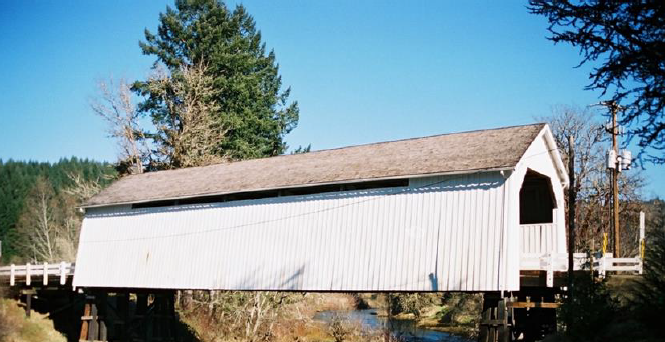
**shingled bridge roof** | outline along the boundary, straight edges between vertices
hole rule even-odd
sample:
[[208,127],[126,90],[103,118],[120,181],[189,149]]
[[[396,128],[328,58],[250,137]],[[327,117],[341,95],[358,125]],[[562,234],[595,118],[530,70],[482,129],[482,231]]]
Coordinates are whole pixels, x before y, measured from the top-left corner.
[[535,124],[439,135],[310,152],[304,154],[286,155],[205,166],[132,175],[122,178],[89,200],[83,207],[92,207],[179,199],[286,188],[420,176],[435,174],[458,173],[510,168],[516,165],[531,143],[546,125]]

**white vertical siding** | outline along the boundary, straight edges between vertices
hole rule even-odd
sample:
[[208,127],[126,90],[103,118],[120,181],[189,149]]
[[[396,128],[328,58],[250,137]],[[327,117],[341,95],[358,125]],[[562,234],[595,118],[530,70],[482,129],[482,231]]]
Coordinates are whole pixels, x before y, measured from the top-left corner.
[[543,135],[544,131],[532,144],[526,152],[520,163],[521,168],[525,170],[528,168],[550,177],[557,207],[554,210],[553,217],[555,241],[554,252],[563,253],[567,252],[566,243],[565,205],[564,190],[560,176],[555,164],[552,160],[551,152]]
[[521,236],[521,253],[557,253],[558,240],[556,226],[551,223],[543,223],[539,224],[529,224],[520,226]]
[[[512,196],[515,197],[508,202],[515,203],[509,211],[509,215],[514,218],[514,223],[509,225],[512,237],[511,244],[506,252],[512,255],[508,258],[513,263],[506,268],[509,276],[508,287],[514,287],[519,278],[519,253],[540,253],[552,252],[563,253],[567,251],[565,239],[566,235],[564,190],[562,182],[562,177],[555,161],[559,157],[557,152],[547,143],[546,134],[550,134],[548,129],[544,129],[541,133],[531,144],[518,164],[515,171],[509,180]],[[553,209],[553,223],[549,224],[549,229],[545,229],[546,225],[519,225],[519,191],[528,168],[550,178],[557,208]]]
[[501,290],[500,282],[505,273],[500,268],[504,221],[505,178],[497,172],[480,173],[411,179],[409,187],[329,193],[210,204],[140,209],[121,207],[89,210],[84,220],[80,241],[74,285],[83,287],[335,291],[484,291]]

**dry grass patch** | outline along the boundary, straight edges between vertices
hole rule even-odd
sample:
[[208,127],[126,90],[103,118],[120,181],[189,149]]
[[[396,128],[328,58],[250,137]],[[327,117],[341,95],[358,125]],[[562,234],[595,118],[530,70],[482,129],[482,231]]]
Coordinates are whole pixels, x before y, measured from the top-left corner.
[[66,338],[54,329],[53,322],[44,315],[34,312],[32,313],[30,318],[26,318],[24,309],[20,307],[16,301],[8,299],[0,299],[0,342],[66,342]]

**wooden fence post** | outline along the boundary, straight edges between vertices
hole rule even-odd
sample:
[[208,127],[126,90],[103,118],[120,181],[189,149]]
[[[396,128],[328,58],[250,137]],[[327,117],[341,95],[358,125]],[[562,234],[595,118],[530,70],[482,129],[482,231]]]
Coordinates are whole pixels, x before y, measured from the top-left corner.
[[62,261],[59,266],[60,280],[60,285],[65,285],[66,281],[66,263],[63,261]]
[[44,286],[47,286],[48,284],[48,264],[49,263],[45,262],[43,264],[43,282],[42,282]]
[[31,315],[31,309],[32,293],[31,291],[27,291],[25,292],[26,298],[26,308],[25,306],[26,317],[28,317],[28,319]]
[[11,264],[10,269],[10,286],[14,286],[15,284],[15,278],[16,268],[15,264]]
[[29,286],[31,285],[31,265],[32,264],[28,263],[26,265],[26,285]]

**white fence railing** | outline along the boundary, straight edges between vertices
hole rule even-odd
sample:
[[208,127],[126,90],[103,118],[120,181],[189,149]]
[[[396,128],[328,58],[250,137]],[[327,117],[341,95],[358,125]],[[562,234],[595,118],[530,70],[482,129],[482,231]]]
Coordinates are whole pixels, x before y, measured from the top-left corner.
[[[60,286],[66,284],[68,276],[73,276],[76,264],[64,262],[56,264],[45,263],[34,265],[29,264],[21,265],[13,265],[0,267],[0,281],[4,282],[9,281],[10,286],[14,286],[18,282],[23,282],[30,287],[33,280],[41,280],[43,285],[48,285],[50,279],[59,279]],[[605,277],[608,272],[634,272],[642,275],[643,269],[643,262],[640,257],[628,258],[614,258],[611,253],[589,259],[588,255],[584,253],[573,253],[573,270],[590,270],[597,271],[600,277]],[[520,262],[520,270],[531,271],[547,271],[547,286],[552,288],[554,281],[554,272],[564,272],[568,270],[568,253],[523,253]]]
[[[597,271],[600,277],[604,278],[608,272],[635,272],[642,275],[643,269],[643,262],[640,257],[630,258],[614,258],[612,254],[608,253],[598,257],[593,257],[589,258],[587,254],[583,253],[573,253],[573,270],[592,270]],[[547,271],[547,276],[546,281],[548,287],[552,287],[554,280],[554,272],[563,272],[568,271],[568,253],[524,253],[521,258],[520,265],[520,269],[528,271],[530,270]]]
[[59,279],[60,285],[65,285],[67,281],[67,276],[73,276],[75,268],[73,263],[62,262],[56,264],[42,263],[44,264],[31,265],[30,263],[23,265],[13,265],[2,267],[0,267],[0,281],[6,282],[8,279],[10,286],[14,286],[18,282],[25,282],[26,285],[31,286],[33,279],[41,280],[43,285],[48,285],[50,277],[54,280]]
[[538,224],[521,224],[520,227],[521,251],[524,253],[545,253],[556,250],[558,245],[557,236],[557,230],[555,224],[551,223],[542,223]]

